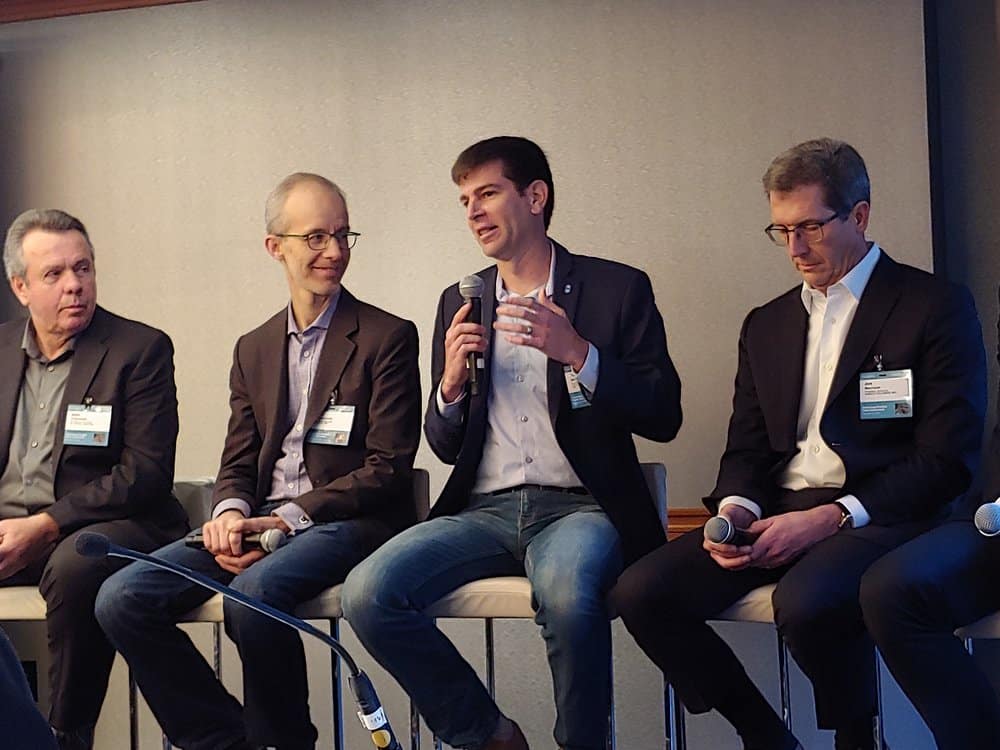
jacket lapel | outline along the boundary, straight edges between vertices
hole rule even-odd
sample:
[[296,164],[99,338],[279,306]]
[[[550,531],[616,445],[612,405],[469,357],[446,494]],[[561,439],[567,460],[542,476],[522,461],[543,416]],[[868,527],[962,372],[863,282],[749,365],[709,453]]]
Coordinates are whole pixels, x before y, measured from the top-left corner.
[[58,416],[54,438],[53,451],[53,467],[59,467],[63,445],[65,415],[69,404],[83,404],[108,349],[107,345],[108,331],[106,314],[102,308],[98,307],[90,324],[75,342],[71,366]]
[[353,337],[358,329],[358,312],[356,300],[346,289],[342,289],[341,295],[327,331],[316,373],[314,385],[310,392],[305,421],[305,430],[310,429],[323,413],[340,381],[346,366],[356,348]]
[[[581,291],[582,282],[576,275],[573,257],[566,249],[557,243],[553,242],[554,251],[556,255],[553,279],[553,302],[565,310],[569,323],[574,324]],[[547,365],[547,398],[550,418],[554,426],[562,401],[565,387],[563,364],[549,358]]]
[[875,363],[870,357],[873,346],[901,292],[897,283],[898,265],[883,252],[863,293],[844,344],[827,400],[827,405],[832,404],[844,388],[850,384],[858,372],[864,369],[875,369]]
[[26,355],[20,345],[23,337],[24,325],[23,320],[21,325],[10,324],[7,329],[8,337],[0,343],[0,360],[7,363],[5,376],[0,379],[0,454],[3,458],[0,462],[0,474],[5,469],[9,454],[9,450],[26,362]]
[[787,299],[788,308],[780,314],[782,323],[773,331],[773,354],[767,388],[772,389],[772,397],[768,401],[772,406],[776,423],[776,434],[789,436],[792,447],[797,439],[798,420],[804,377],[805,352],[808,333],[808,316],[797,288]]

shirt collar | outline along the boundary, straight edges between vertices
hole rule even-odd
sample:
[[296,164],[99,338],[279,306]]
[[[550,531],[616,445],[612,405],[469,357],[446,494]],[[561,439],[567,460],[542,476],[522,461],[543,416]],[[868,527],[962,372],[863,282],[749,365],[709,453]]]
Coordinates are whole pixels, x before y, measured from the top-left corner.
[[[544,287],[546,296],[551,299],[554,289],[554,281],[555,263],[556,255],[554,245],[550,239],[550,256],[549,273]],[[511,294],[504,288],[502,278],[498,271],[496,278],[495,287],[495,295],[498,302],[504,302]],[[537,289],[526,295],[522,296],[533,296]]]
[[320,329],[327,330],[333,315],[338,305],[342,289],[341,287],[332,297],[329,303],[322,313],[311,323],[307,326],[305,330],[300,332],[296,323],[293,312],[291,302],[288,303],[287,310],[287,314],[286,335],[297,335],[308,332],[313,329]]
[[[827,293],[840,287],[847,291],[856,300],[860,300],[876,265],[881,255],[879,244],[873,242],[866,254],[843,278],[828,288]],[[801,299],[807,313],[811,313],[813,302],[816,296],[822,294],[803,281],[801,289]]]
[[70,356],[75,348],[76,337],[69,339],[63,352],[57,357],[52,360],[46,360],[38,347],[35,330],[30,316],[26,322],[22,339],[21,347],[29,358],[46,364],[61,361]]

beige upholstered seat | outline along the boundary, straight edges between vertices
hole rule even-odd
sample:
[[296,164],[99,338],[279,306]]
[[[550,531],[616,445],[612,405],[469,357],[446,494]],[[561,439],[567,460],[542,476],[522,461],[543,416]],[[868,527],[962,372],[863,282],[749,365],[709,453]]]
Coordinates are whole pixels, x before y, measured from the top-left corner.
[[731,606],[712,619],[726,621],[774,623],[772,597],[775,587],[774,583],[754,589]]
[[46,616],[46,604],[36,586],[14,586],[12,587],[0,588],[0,621],[44,621]]

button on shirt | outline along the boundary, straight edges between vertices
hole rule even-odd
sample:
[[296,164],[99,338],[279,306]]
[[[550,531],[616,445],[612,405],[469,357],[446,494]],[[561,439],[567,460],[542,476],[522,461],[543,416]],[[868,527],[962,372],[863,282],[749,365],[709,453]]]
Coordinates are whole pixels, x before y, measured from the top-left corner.
[[[582,484],[558,444],[548,409],[547,388],[548,357],[535,347],[509,343],[502,333],[494,331],[489,334],[492,339],[491,382],[488,397],[488,417],[483,453],[472,492],[486,493],[526,484],[537,484],[560,487],[578,487]],[[596,390],[599,358],[596,347],[589,343],[588,354],[577,380],[589,394]],[[444,403],[439,387],[437,397],[439,411],[445,419],[457,424],[461,417],[460,405],[465,393],[451,404]],[[515,296],[505,289],[498,272],[496,283],[496,299],[500,305]],[[555,254],[552,250],[548,278],[544,287],[547,297],[553,295]],[[498,320],[520,322],[519,318],[499,316]],[[523,296],[537,297],[540,287]]]
[[[289,422],[279,456],[272,470],[271,491],[267,498],[267,503],[282,503],[271,512],[281,518],[294,532],[313,526],[313,520],[292,500],[314,489],[305,467],[303,452],[305,437],[309,429],[305,422],[309,399],[329,325],[339,300],[339,291],[324,311],[303,332],[299,330],[289,303],[287,329],[288,376],[287,411]],[[247,503],[237,498],[230,498],[218,503],[212,515],[216,517],[226,510],[235,509],[248,516],[252,513]]]
[[[802,283],[801,298],[809,318],[803,382],[797,426],[797,452],[781,474],[781,486],[790,490],[813,488],[841,488],[846,480],[846,469],[840,457],[825,441],[820,432],[820,424],[841,352],[860,300],[881,253],[875,242],[864,258],[839,281],[827,289],[826,295]],[[851,513],[853,525],[856,529],[867,524],[871,517],[856,496],[848,495],[837,499]],[[758,504],[747,498],[731,496],[721,500],[720,507],[735,503],[749,509],[759,518],[762,512]]]
[[69,342],[65,351],[51,362],[42,355],[37,345],[33,326],[29,320],[26,324],[22,344],[26,359],[9,451],[7,464],[0,480],[0,518],[25,517],[44,510],[55,502],[53,455],[56,433],[60,426],[60,410],[72,364],[74,340]]

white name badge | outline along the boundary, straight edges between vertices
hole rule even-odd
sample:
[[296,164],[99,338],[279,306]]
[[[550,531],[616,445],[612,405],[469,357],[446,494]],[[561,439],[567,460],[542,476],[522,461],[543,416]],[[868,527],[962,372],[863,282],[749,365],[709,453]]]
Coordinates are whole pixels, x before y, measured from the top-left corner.
[[108,446],[112,415],[112,405],[88,405],[70,404],[67,408],[63,442],[67,445],[103,447]]
[[338,405],[330,404],[320,417],[315,425],[306,435],[306,442],[317,444],[334,445],[342,446],[348,444],[355,415],[355,405]]
[[899,370],[864,372],[860,374],[860,416],[861,420],[880,419],[913,418],[913,374],[911,369]]
[[584,394],[578,379],[578,374],[574,371],[570,365],[564,365],[564,373],[572,409],[590,408],[591,404]]

